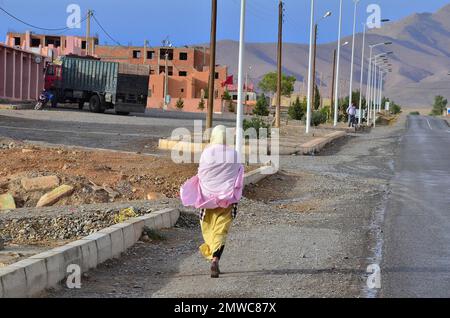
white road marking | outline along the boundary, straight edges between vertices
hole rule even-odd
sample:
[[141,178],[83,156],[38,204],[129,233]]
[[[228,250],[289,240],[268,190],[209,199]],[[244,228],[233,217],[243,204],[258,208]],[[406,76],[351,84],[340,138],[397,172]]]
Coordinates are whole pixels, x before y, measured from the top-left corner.
[[426,119],[429,127],[432,131],[433,129],[428,119]]

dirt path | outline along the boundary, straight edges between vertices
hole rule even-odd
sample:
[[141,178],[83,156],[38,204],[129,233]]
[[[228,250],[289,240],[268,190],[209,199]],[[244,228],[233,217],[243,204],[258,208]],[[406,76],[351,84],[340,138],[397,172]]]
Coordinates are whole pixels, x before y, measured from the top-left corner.
[[240,213],[232,229],[221,266],[224,273],[219,280],[211,280],[208,275],[208,265],[197,252],[201,237],[195,216],[183,217],[191,220],[190,224],[162,232],[167,238],[164,242],[140,243],[128,251],[122,258],[108,262],[84,277],[81,290],[69,290],[63,287],[46,294],[51,297],[360,297],[373,296],[364,289],[367,266],[374,261],[378,227],[376,225],[377,211],[382,205],[392,173],[391,165],[397,140],[403,126],[400,122],[396,128],[380,128],[370,135],[365,134],[351,137],[345,142],[341,142],[318,157],[304,157],[290,156],[282,158],[283,171],[257,186],[246,190],[246,197],[240,205]]

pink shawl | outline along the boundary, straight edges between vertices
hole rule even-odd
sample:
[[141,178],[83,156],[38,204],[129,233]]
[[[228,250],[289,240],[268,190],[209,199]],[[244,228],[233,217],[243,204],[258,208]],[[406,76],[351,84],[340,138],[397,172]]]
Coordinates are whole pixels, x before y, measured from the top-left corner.
[[180,194],[181,200],[184,206],[191,206],[200,209],[205,209],[226,208],[235,203],[239,202],[242,196],[244,173],[244,168],[242,164],[238,163],[236,151],[231,147],[223,145],[211,145],[204,150],[201,157],[198,172],[198,174],[189,180],[181,187]]

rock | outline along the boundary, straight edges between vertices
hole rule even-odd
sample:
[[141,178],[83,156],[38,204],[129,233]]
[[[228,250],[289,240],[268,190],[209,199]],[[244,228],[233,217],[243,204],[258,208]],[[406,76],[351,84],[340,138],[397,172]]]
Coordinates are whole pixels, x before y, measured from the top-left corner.
[[149,236],[148,235],[144,235],[141,237],[141,241],[144,242],[149,242],[150,240]]
[[166,197],[165,195],[161,193],[151,192],[147,194],[147,200],[152,201],[160,200],[161,199],[165,199]]
[[22,153],[30,153],[34,151],[32,149],[28,149],[24,148],[23,150],[22,148]]
[[75,189],[71,186],[67,185],[61,185],[61,186],[46,194],[41,197],[38,202],[36,206],[37,207],[41,207],[50,206],[57,202],[57,201],[63,197],[71,194],[74,190]]
[[24,189],[28,191],[43,190],[53,189],[59,185],[59,178],[56,176],[43,176],[45,177],[29,178],[24,178],[21,180],[21,184]]
[[0,210],[9,210],[16,209],[16,206],[14,198],[11,194],[7,193],[7,194],[0,195]]

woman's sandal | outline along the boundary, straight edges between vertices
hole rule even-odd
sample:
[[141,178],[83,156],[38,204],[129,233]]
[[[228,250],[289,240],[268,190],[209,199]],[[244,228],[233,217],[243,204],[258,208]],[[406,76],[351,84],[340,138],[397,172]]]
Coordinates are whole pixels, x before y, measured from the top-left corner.
[[211,278],[219,278],[220,271],[219,267],[219,263],[217,261],[213,261],[211,264]]

